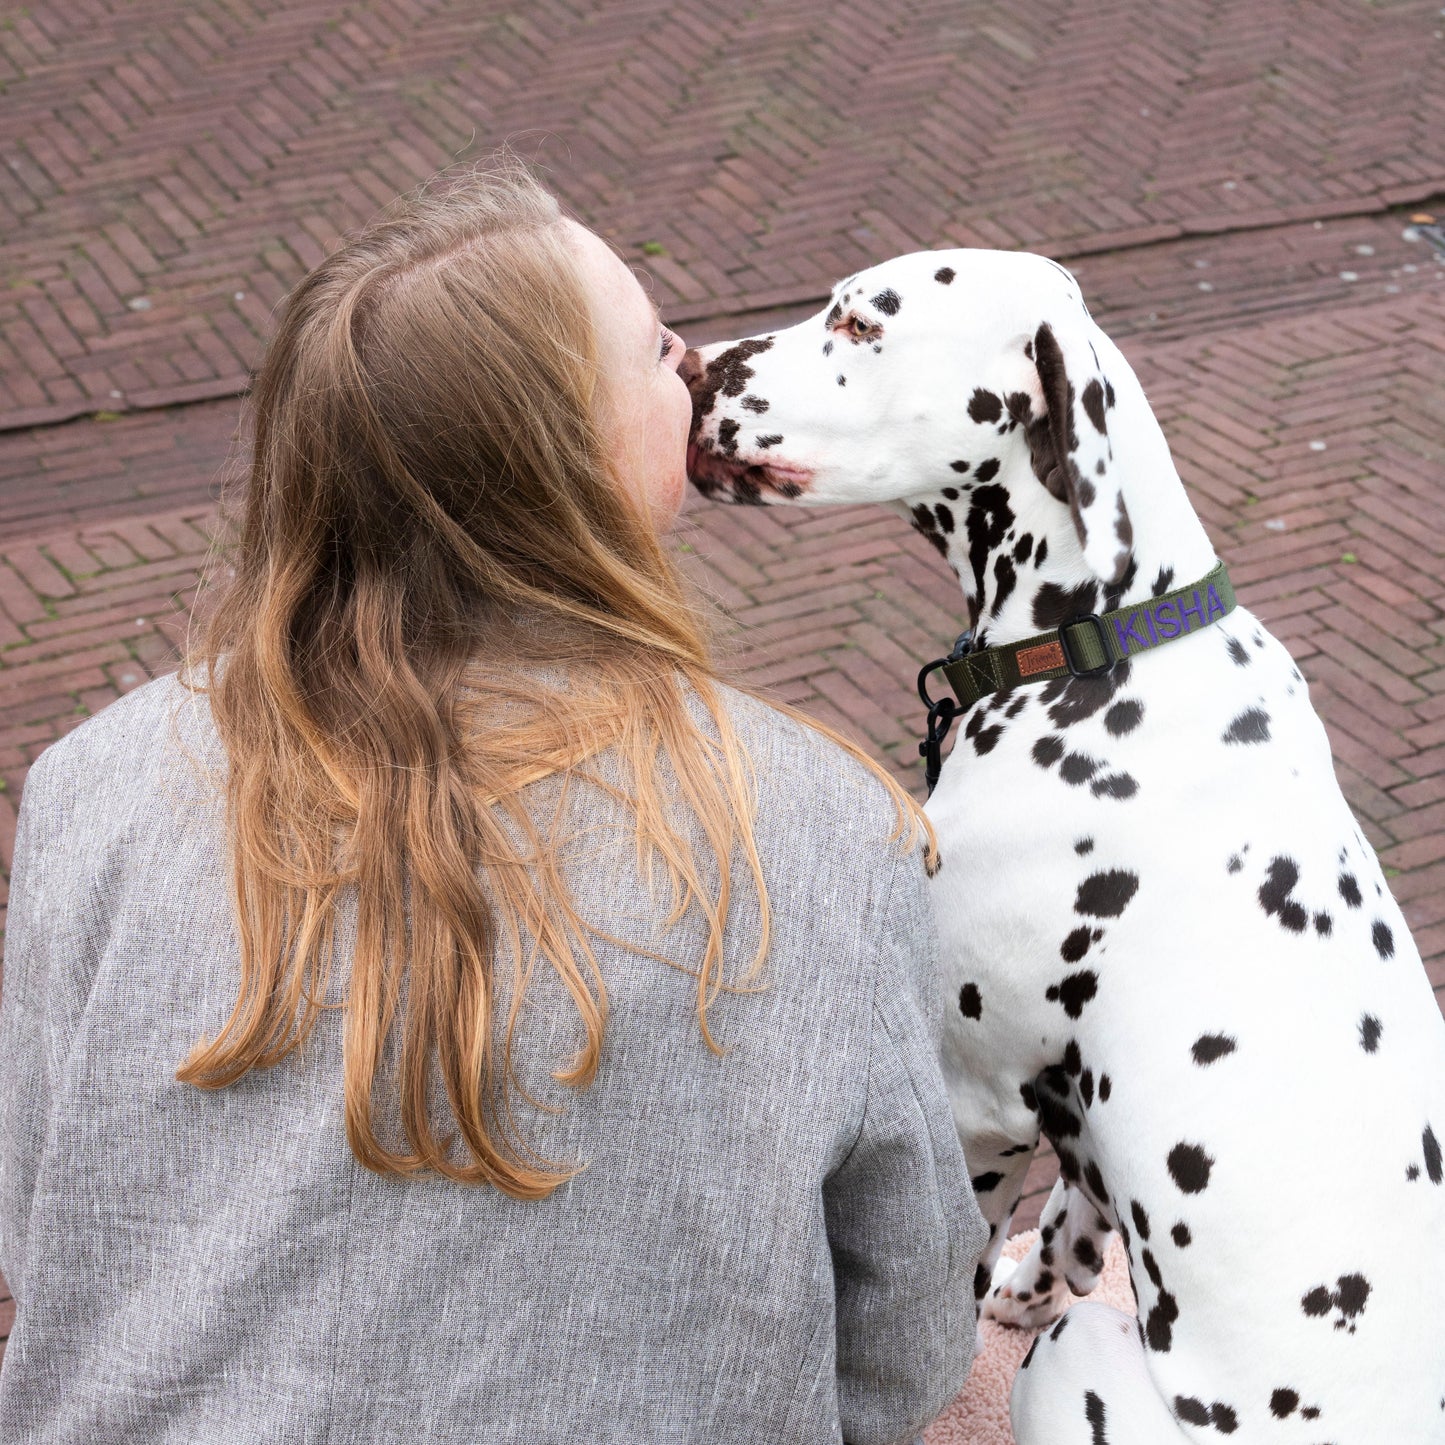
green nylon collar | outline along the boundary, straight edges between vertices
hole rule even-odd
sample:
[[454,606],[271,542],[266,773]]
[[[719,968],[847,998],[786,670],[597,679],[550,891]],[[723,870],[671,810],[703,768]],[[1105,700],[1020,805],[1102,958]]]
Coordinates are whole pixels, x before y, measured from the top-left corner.
[[1129,607],[1067,620],[1056,629],[1017,642],[968,653],[946,662],[941,669],[964,710],[984,696],[1019,685],[1070,676],[1083,677],[1104,675],[1124,659],[1156,648],[1219,621],[1236,607],[1236,598],[1225,566],[1221,561],[1198,582]]

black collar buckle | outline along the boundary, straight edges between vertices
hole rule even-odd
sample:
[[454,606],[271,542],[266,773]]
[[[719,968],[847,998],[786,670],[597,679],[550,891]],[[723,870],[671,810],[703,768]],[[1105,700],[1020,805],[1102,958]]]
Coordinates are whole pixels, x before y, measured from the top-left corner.
[[[1081,614],[1059,625],[1056,633],[1070,674],[1076,678],[1092,678],[1109,674],[1118,664],[1111,652],[1108,633],[1103,620],[1098,614]],[[1069,643],[1067,629],[1091,623],[1095,629],[1104,662],[1094,667],[1084,667],[1077,661]]]

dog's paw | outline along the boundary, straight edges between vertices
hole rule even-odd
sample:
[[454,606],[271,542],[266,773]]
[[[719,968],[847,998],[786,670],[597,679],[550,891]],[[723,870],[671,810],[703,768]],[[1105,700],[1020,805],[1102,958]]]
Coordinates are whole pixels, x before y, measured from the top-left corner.
[[990,1290],[983,1303],[984,1317],[1015,1328],[1037,1330],[1053,1322],[1062,1314],[1069,1301],[1067,1288],[1053,1272],[1042,1267],[1036,1255],[1032,1254],[1020,1263],[1001,1258],[993,1273]]

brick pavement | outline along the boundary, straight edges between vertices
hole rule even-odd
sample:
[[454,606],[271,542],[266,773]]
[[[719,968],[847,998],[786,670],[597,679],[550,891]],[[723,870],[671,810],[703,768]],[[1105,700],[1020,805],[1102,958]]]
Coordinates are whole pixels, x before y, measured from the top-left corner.
[[0,426],[229,394],[242,387],[275,303],[338,233],[454,157],[484,154],[504,138],[545,162],[566,201],[632,255],[647,253],[662,297],[678,320],[791,304],[879,255],[943,243],[1031,247],[1074,256],[1141,242],[1377,211],[1445,192],[1444,19],[1435,0],[1272,0],[1106,0],[1087,6],[912,0],[886,7],[768,0],[720,15],[701,0],[539,0],[521,11],[452,0],[357,0],[342,10],[321,0],[150,0],[117,8],[102,0],[51,0],[0,21],[0,84],[10,136],[0,190]]
[[[1082,13],[1050,0],[1013,5],[789,6],[770,0],[711,36],[696,4],[558,5],[504,14],[445,0],[349,6],[146,2],[119,16],[92,0],[0,19],[0,105],[22,123],[0,178],[0,868],[7,868],[25,766],[49,740],[174,660],[214,524],[216,477],[242,463],[234,400],[278,297],[335,234],[450,155],[510,134],[548,160],[563,196],[653,272],[657,295],[695,341],[755,331],[804,313],[834,277],[894,251],[931,243],[1026,244],[1064,258],[1144,379],[1199,511],[1250,604],[1296,652],[1329,730],[1345,791],[1378,848],[1445,1000],[1445,402],[1445,269],[1408,229],[1408,211],[1442,192],[1439,6],[1109,0]],[[884,512],[727,509],[696,504],[676,538],[688,569],[723,608],[722,634],[741,675],[848,729],[916,788],[914,668],[958,630],[958,585],[921,541]],[[1036,1162],[1022,1216],[1028,1223],[1052,1175],[1048,1155]]]

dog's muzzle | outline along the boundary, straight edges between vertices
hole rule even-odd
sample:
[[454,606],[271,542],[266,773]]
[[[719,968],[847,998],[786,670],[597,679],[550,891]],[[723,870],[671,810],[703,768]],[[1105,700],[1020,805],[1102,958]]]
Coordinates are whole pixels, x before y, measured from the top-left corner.
[[796,499],[806,491],[810,476],[808,470],[781,464],[748,462],[724,456],[707,445],[694,442],[689,445],[687,455],[687,472],[689,479],[699,492],[711,499],[748,504],[765,504],[770,501],[788,501]]

